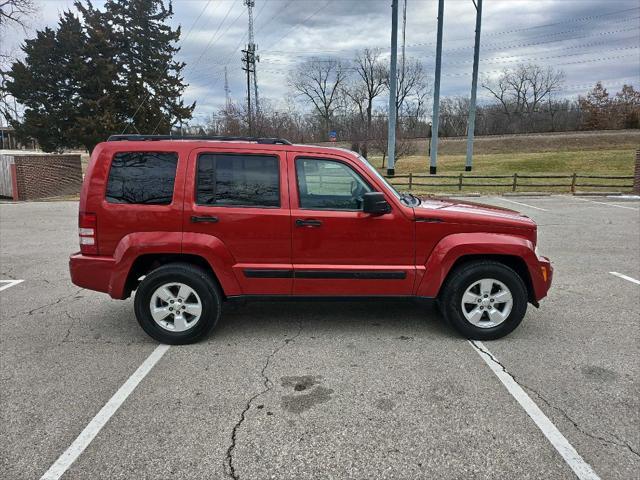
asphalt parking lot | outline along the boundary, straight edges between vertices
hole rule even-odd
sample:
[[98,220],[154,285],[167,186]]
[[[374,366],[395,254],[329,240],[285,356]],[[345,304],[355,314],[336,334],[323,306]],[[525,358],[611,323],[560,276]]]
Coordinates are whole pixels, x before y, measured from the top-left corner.
[[[393,302],[329,303],[254,303],[227,305],[216,331],[200,344],[162,349],[141,330],[134,318],[132,300],[114,301],[102,294],[79,289],[70,283],[67,266],[68,255],[77,249],[77,202],[0,204],[0,280],[0,310],[1,478],[37,479],[47,472],[123,386],[139,380],[73,463],[61,472],[64,479],[106,478],[255,479],[576,478],[573,469],[494,371],[507,372],[591,470],[602,479],[636,479],[640,468],[640,285],[632,281],[640,278],[640,201],[556,196],[473,199],[522,211],[539,222],[540,251],[551,258],[555,268],[554,287],[539,309],[530,308],[522,325],[508,337],[481,345],[492,356],[490,360],[444,324],[434,310],[417,304]],[[152,366],[142,379],[133,375],[141,365]]]

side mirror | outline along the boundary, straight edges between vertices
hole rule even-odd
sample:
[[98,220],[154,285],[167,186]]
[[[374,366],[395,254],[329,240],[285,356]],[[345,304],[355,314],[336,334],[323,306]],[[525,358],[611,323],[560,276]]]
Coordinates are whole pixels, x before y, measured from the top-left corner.
[[391,206],[386,200],[383,193],[379,192],[368,192],[363,195],[363,212],[371,214],[378,215],[389,213],[391,210]]

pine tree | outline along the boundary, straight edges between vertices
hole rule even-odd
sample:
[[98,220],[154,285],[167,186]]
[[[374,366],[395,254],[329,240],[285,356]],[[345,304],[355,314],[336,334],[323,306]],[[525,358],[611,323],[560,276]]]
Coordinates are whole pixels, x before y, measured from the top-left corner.
[[84,33],[79,19],[69,11],[61,15],[57,30],[48,28],[37,33],[36,39],[26,40],[24,46],[25,60],[14,62],[5,88],[25,107],[23,122],[19,124],[15,118],[12,123],[21,138],[37,138],[44,151],[55,151],[65,147],[77,147],[81,145],[72,133],[76,125],[76,117],[82,103],[79,93],[79,86],[82,80],[83,61],[78,46],[84,44]]
[[88,1],[86,5],[76,0],[75,5],[83,18],[85,31],[85,42],[82,48],[82,56],[84,60],[83,81],[81,85],[79,94],[83,101],[79,111],[74,135],[90,152],[97,143],[105,140],[109,135],[121,132],[125,121],[123,113],[118,110],[117,96],[118,70],[114,60],[117,53],[115,38],[112,28],[106,21],[106,15],[98,10]]
[[174,55],[180,50],[175,45],[181,35],[180,27],[174,30],[165,23],[173,14],[171,2],[167,8],[162,0],[108,0],[105,5],[107,21],[115,31],[116,53],[114,58],[119,74],[118,110],[130,125],[127,130],[144,133],[168,133],[173,125],[191,117],[195,104],[186,107],[181,97],[186,85],[180,76],[185,64],[174,60]]
[[173,29],[165,23],[172,15],[171,2],[167,8],[162,0],[108,0],[103,11],[95,7],[90,2],[77,0],[74,4],[81,16],[66,11],[61,17],[57,29],[48,28],[37,33],[36,38],[26,41],[24,46],[25,60],[13,63],[6,89],[25,109],[23,121],[14,120],[13,125],[22,138],[36,138],[44,151],[58,151],[68,148],[86,147],[90,152],[95,145],[109,136],[126,130],[141,133],[167,132],[177,123],[190,118],[195,105],[185,106],[181,96],[186,86],[181,76],[185,63],[174,61],[174,55],[180,50],[175,45],[180,35],[180,28]]

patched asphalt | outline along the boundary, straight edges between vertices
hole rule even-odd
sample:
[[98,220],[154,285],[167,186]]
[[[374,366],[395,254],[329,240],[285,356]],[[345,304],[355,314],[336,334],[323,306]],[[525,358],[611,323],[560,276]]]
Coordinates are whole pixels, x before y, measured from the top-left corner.
[[[574,478],[573,472],[467,341],[446,326],[433,309],[416,303],[384,302],[251,303],[226,305],[221,323],[204,342],[169,349],[62,478],[238,478],[242,479],[365,478]],[[601,478],[632,479],[640,469],[639,286],[612,275],[610,270],[640,279],[640,202],[593,198],[605,205],[563,196],[547,197],[508,197],[525,205],[515,205],[495,197],[472,199],[522,211],[539,222],[540,252],[552,258],[555,270],[554,287],[539,309],[530,307],[523,324],[507,338],[484,343]],[[0,292],[0,476],[11,479],[38,478],[52,465],[115,392],[158,345],[136,325],[132,300],[115,301],[102,294],[79,289],[70,283],[67,266],[68,255],[77,249],[77,203],[71,202],[0,204],[0,279],[25,279],[23,283]]]

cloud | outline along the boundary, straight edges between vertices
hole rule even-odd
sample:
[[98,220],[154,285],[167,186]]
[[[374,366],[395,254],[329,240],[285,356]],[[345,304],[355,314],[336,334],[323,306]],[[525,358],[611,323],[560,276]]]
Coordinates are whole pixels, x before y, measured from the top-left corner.
[[[615,91],[624,83],[640,83],[640,8],[636,0],[484,0],[480,71],[482,76],[492,76],[504,68],[528,61],[564,70],[566,75],[564,95],[574,97],[599,80],[604,80],[609,89]],[[258,79],[262,97],[271,99],[275,105],[282,104],[288,94],[287,79],[289,70],[312,56],[338,58],[348,62],[359,49],[377,47],[389,52],[391,20],[390,0],[255,0],[255,39],[261,59],[258,65]],[[185,101],[197,101],[196,111],[198,120],[216,111],[224,102],[224,68],[227,67],[232,97],[244,100],[246,80],[241,69],[241,50],[246,43],[247,15],[243,0],[174,0],[173,26],[181,25],[183,34],[179,56],[188,65],[184,76],[190,85],[185,94]],[[442,95],[468,95],[470,90],[475,19],[475,11],[471,0],[445,0]],[[407,55],[422,60],[431,78],[434,71],[437,6],[436,0],[407,0]],[[31,21],[33,29],[56,24],[59,12],[72,7],[72,0],[41,1],[40,13]],[[15,47],[25,39],[24,31],[14,30],[6,33],[3,41]],[[489,98],[480,91],[480,102]]]

